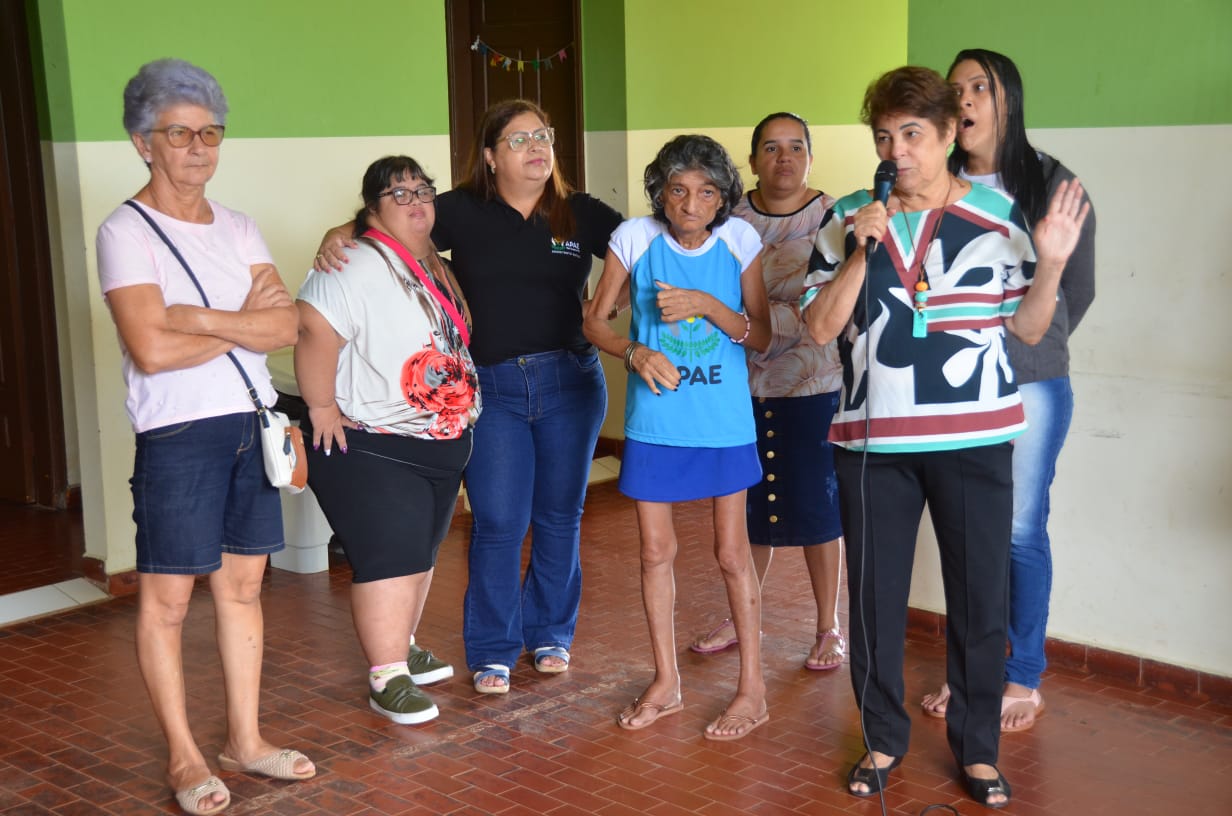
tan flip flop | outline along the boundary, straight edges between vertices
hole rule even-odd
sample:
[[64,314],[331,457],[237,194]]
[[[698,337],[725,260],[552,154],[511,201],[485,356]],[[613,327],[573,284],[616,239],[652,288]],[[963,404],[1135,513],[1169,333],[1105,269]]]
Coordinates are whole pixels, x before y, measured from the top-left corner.
[[[659,718],[678,713],[683,709],[682,699],[678,697],[675,702],[668,704],[660,704],[642,700],[638,697],[617,716],[617,723],[622,729],[634,731],[643,729],[655,723]],[[655,716],[648,721],[638,724],[632,724],[631,720],[643,711],[655,712]]]
[[946,709],[950,696],[948,684],[943,684],[940,691],[935,695],[942,698],[931,706],[921,701],[921,708],[924,714],[930,717],[938,719],[945,719],[946,713]]
[[[757,728],[766,723],[769,719],[768,709],[756,718],[743,715],[729,714],[725,709],[719,716],[703,733],[704,738],[714,741],[731,741],[741,739]],[[742,729],[730,734],[723,734],[713,733],[710,729],[719,726],[724,723],[733,724],[746,724]]]

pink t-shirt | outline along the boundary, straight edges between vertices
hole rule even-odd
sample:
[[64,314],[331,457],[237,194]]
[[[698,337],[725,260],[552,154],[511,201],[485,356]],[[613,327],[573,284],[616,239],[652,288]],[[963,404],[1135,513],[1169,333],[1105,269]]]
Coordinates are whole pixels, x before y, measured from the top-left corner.
[[[195,419],[252,411],[254,406],[233,363],[224,355],[190,368],[145,375],[134,363],[121,338],[122,372],[127,388],[126,410],[136,433]],[[210,225],[180,221],[148,208],[143,208],[177,246],[204,289],[213,309],[239,311],[252,285],[251,266],[273,261],[253,219],[209,200],[215,219]],[[180,263],[139,214],[122,204],[100,226],[96,241],[100,283],[103,294],[127,286],[152,284],[161,288],[165,304],[203,305],[200,295]],[[266,365],[266,355],[238,347],[233,351],[267,406],[277,399]]]

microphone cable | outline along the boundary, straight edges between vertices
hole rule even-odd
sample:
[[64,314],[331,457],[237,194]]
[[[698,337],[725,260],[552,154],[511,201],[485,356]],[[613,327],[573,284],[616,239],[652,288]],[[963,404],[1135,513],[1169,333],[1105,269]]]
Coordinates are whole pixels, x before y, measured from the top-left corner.
[[[859,490],[861,519],[860,532],[860,580],[857,595],[857,602],[860,613],[860,624],[866,662],[866,670],[862,683],[858,706],[862,740],[875,777],[880,779],[865,725],[864,701],[866,697],[869,680],[874,670],[864,604],[864,591],[867,580],[866,565],[866,555],[868,543],[869,510],[866,486],[869,441],[871,437],[871,358],[872,326],[870,306],[870,287],[871,261],[877,247],[873,245],[871,254],[866,252],[865,265],[865,276],[862,293],[866,328],[864,383],[865,393],[865,433],[859,472],[860,486]],[[878,783],[878,797],[882,816],[888,816],[884,786]]]
[[[868,529],[871,518],[869,512],[869,499],[866,489],[869,442],[871,438],[871,364],[872,322],[870,306],[870,279],[872,255],[866,254],[866,267],[862,290],[866,336],[864,357],[865,413],[864,423],[865,433],[860,466],[860,510],[861,514],[860,559],[860,581],[857,594],[857,601],[860,612],[860,623],[867,669],[862,682],[858,707],[862,741],[872,768],[877,768],[865,726],[864,703],[870,677],[874,674],[874,669],[863,601],[866,581],[866,555],[868,539]],[[920,816],[936,811],[946,811],[958,816],[958,812],[953,806],[942,803],[935,803],[922,808]],[[878,797],[882,816],[888,816],[885,794],[885,786],[878,784]],[[873,246],[874,255],[881,243]]]

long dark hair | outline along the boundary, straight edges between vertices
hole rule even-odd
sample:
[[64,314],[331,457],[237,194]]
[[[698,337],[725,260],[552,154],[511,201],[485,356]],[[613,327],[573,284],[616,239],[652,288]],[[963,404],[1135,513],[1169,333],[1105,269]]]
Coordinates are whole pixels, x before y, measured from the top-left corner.
[[[956,55],[947,73],[948,78],[960,62],[970,60],[979,64],[989,79],[994,112],[997,116],[993,126],[999,127],[999,111],[1003,108],[1005,112],[1005,132],[999,132],[995,163],[996,169],[1007,192],[1017,200],[1029,223],[1034,224],[1045,216],[1047,201],[1047,186],[1039,156],[1027,139],[1025,128],[1023,84],[1019,71],[1012,59],[1000,53],[984,49],[964,49]],[[956,174],[966,166],[969,156],[957,143],[949,158],[949,170]]]
[[[477,135],[472,145],[464,177],[457,186],[470,190],[484,200],[491,200],[497,196],[496,179],[484,160],[483,151],[485,147],[496,151],[501,133],[513,118],[524,113],[534,114],[547,126],[552,125],[547,113],[535,103],[524,99],[512,99],[495,103],[486,110],[480,123]],[[553,237],[560,241],[571,239],[575,230],[575,220],[569,201],[573,189],[564,178],[557,163],[553,161],[552,174],[535,208],[535,212],[547,221]]]

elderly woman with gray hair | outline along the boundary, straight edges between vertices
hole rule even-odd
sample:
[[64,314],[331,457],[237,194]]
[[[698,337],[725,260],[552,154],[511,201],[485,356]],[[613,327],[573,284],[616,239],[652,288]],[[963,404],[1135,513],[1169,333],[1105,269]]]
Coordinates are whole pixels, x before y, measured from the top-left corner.
[[309,779],[317,769],[302,753],[270,745],[257,727],[264,626],[259,593],[268,555],[284,548],[280,497],[265,477],[256,409],[236,365],[241,367],[261,400],[269,406],[275,398],[264,356],[296,341],[297,312],[254,221],[205,197],[205,186],[216,171],[228,105],[216,80],[207,72],[184,61],[167,59],[145,64],[124,89],[124,125],[149,171],[149,182],[105,220],[97,235],[100,286],[119,332],[129,419],[137,436],[132,489],[140,595],[136,636],[138,664],[169,747],[167,779],[181,808],[189,814],[217,814],[231,803],[228,788],[209,768],[188,725],[182,639],[183,626],[197,575],[209,575],[226,698],[227,735],[217,762],[224,771],[242,771],[286,780]]
[[[641,543],[641,583],[655,665],[653,682],[617,717],[620,727],[638,730],[683,708],[674,632],[675,585],[673,567],[677,548],[672,503],[712,497],[716,557],[723,575],[735,628],[741,643],[739,681],[734,699],[703,732],[709,740],[737,740],[768,720],[760,655],[760,595],[750,553],[745,516],[745,491],[761,479],[744,348],[764,351],[770,340],[768,305],[760,264],[761,241],[750,225],[728,217],[743,192],[739,175],[728,153],[709,137],[688,134],[669,141],[646,168],[644,179],[654,216],[628,220],[613,233],[602,277],[583,321],[587,339],[608,353],[622,358],[629,373],[626,402],[625,445],[619,489],[636,501]],[[631,337],[619,335],[606,320],[627,284],[632,304]]]

